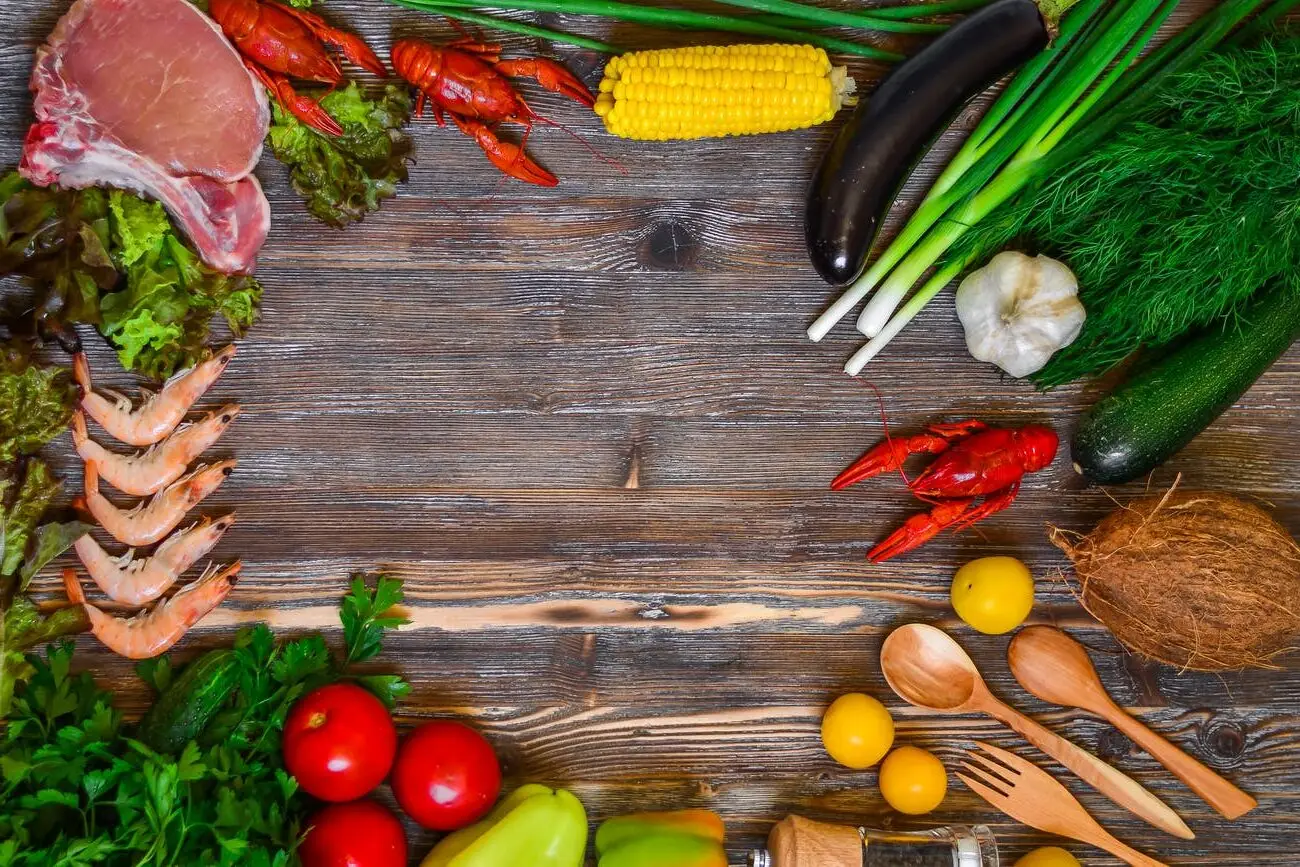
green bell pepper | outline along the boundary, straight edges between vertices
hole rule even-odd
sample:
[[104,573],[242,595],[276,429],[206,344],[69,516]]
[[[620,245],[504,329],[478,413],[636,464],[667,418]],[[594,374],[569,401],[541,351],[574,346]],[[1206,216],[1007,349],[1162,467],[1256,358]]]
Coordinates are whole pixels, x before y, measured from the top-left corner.
[[710,811],[690,810],[661,813],[642,813],[613,818],[603,823],[597,831],[596,844],[600,867],[728,867],[724,845],[725,829],[719,817]]
[[453,833],[442,839],[422,862],[420,867],[519,867],[526,864],[530,867],[583,867],[587,837],[587,818],[582,803],[567,790],[553,790],[535,783],[520,787],[502,800],[484,820]]

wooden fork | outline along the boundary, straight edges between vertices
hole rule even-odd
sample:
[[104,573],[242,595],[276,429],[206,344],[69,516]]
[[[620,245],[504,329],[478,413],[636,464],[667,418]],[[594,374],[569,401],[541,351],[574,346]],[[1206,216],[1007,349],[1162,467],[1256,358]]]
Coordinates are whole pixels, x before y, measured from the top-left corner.
[[962,765],[967,774],[957,773],[959,779],[993,806],[1014,819],[1042,831],[1084,842],[1107,851],[1134,867],[1166,867],[1163,863],[1149,857],[1118,840],[1101,827],[1070,792],[1048,773],[1022,757],[989,744],[976,742],[987,756],[970,751]]

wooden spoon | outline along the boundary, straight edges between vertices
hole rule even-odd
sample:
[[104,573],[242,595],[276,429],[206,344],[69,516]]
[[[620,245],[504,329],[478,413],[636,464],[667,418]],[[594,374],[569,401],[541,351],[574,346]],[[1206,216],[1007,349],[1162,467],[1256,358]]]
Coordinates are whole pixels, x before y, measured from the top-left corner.
[[1159,761],[1224,817],[1235,819],[1255,808],[1257,800],[1140,722],[1115,703],[1106,691],[1084,647],[1059,629],[1047,626],[1031,626],[1020,631],[1009,645],[1008,660],[1012,673],[1026,690],[1047,702],[1086,710],[1104,718]]
[[960,646],[943,631],[925,624],[909,624],[895,630],[886,638],[881,651],[881,666],[887,682],[900,697],[917,707],[941,713],[984,713],[1002,722],[1116,803],[1164,831],[1182,839],[1194,839],[1194,834],[1175,812],[1133,779],[1067,740],[1053,733],[992,695],[973,662]]

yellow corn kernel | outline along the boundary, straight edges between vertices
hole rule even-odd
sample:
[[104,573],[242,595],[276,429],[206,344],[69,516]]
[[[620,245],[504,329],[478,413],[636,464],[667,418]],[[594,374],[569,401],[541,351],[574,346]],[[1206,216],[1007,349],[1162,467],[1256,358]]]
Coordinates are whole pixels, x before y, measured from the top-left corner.
[[853,105],[855,84],[844,67],[834,67],[824,50],[808,45],[768,45],[701,46],[629,53],[609,60],[595,108],[610,133],[626,138],[644,140],[692,139],[782,131],[812,126],[829,120],[845,105]]

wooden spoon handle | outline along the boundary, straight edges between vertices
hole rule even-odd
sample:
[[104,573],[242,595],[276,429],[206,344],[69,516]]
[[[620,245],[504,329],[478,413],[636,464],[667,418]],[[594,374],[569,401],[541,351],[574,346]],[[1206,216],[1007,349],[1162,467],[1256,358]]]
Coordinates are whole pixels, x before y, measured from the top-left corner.
[[1258,802],[1251,796],[1114,704],[1112,713],[1106,716],[1121,731],[1139,746],[1158,760],[1211,806],[1228,819],[1235,819],[1255,808]]
[[1114,855],[1133,867],[1167,867],[1165,863],[1152,858],[1120,841],[1107,832],[1103,830],[1099,834],[1086,841]]
[[988,712],[1006,724],[1037,748],[1058,762],[1113,801],[1158,828],[1180,839],[1194,839],[1194,833],[1173,810],[1133,779],[1069,741],[1055,734],[1013,708],[993,698],[987,707]]

